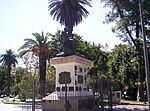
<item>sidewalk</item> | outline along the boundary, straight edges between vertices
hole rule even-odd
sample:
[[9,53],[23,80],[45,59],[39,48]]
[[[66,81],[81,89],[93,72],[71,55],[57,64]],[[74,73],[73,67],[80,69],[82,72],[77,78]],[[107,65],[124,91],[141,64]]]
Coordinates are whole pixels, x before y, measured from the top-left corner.
[[125,105],[119,105],[113,106],[113,109],[116,111],[149,111],[148,108],[148,106],[146,105],[127,105],[123,104]]

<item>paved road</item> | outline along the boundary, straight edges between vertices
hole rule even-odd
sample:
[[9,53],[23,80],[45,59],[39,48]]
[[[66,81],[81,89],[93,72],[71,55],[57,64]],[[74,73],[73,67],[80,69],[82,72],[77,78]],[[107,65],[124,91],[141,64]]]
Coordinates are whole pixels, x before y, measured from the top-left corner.
[[[32,109],[31,105],[26,105],[22,104],[16,105],[12,104],[8,104],[0,103],[0,111],[32,111]],[[114,111],[149,111],[148,108],[148,106],[138,105],[116,105],[118,106],[114,106]],[[40,105],[38,108],[37,105],[35,111],[43,111],[40,109]]]
[[[0,100],[0,111],[32,111],[32,106],[28,104],[23,103],[21,104],[5,104],[1,102],[1,98]],[[35,107],[35,111],[42,111],[41,108],[41,106],[40,105],[36,105]]]
[[[28,104],[5,104],[1,102],[1,98],[0,100],[0,111],[32,111],[32,106]],[[114,111],[149,111],[148,108],[148,106],[144,105],[115,105],[117,106],[113,106]],[[36,107],[35,111],[42,111],[41,108],[41,106],[40,105],[36,105]]]

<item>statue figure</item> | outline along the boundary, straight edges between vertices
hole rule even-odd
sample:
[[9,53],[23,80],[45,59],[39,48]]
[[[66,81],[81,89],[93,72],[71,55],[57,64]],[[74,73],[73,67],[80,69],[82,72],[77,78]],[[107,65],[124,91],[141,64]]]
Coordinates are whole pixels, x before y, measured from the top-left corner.
[[75,50],[77,46],[77,42],[74,38],[74,34],[72,34],[72,29],[68,28],[64,28],[64,30],[61,35],[60,40],[61,38],[61,44],[62,42],[63,46],[64,55],[71,55],[75,54]]

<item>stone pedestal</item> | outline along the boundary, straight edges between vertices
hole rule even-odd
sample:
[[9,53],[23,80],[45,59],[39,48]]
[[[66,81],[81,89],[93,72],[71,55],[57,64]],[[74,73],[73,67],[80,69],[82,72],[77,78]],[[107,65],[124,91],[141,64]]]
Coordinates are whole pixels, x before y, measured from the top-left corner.
[[64,104],[65,106],[65,84],[60,84],[59,81],[59,74],[62,72],[70,72],[71,83],[67,84],[67,101],[68,99],[70,106],[69,104],[70,110],[68,111],[79,111],[80,108],[81,110],[81,101],[83,101],[89,99],[92,95],[88,90],[86,84],[86,80],[87,70],[91,63],[91,61],[86,59],[83,57],[75,55],[70,55],[72,56],[58,57],[54,58],[50,60],[51,65],[55,67],[56,69],[56,85],[55,92],[47,96],[42,99],[42,107],[43,111],[65,111]]

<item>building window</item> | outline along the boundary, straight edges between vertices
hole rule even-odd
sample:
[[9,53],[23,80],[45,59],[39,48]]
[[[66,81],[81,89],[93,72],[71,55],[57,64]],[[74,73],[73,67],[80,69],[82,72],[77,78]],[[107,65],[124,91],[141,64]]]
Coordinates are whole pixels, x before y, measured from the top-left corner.
[[79,84],[83,84],[83,76],[82,75],[78,75],[78,82]]
[[78,91],[78,87],[76,87],[76,91]]
[[77,81],[75,81],[75,85],[77,85]]
[[82,87],[79,87],[79,91],[82,91]]
[[74,91],[74,87],[69,87],[69,91]]
[[56,91],[60,91],[60,87],[56,87]]
[[87,90],[87,88],[84,88],[84,90]]
[[73,67],[76,69],[74,70],[77,70],[77,66]]
[[82,72],[82,68],[79,68],[79,71]]
[[86,72],[86,69],[84,69],[84,72]]
[[62,91],[65,91],[65,87],[62,87]]

